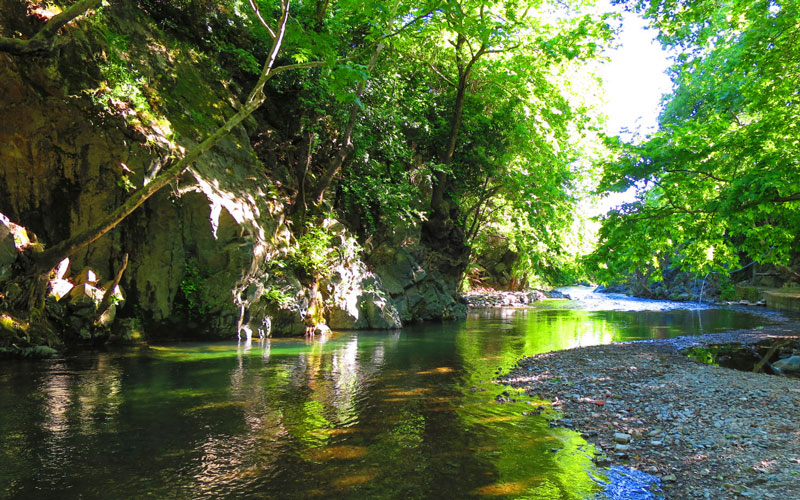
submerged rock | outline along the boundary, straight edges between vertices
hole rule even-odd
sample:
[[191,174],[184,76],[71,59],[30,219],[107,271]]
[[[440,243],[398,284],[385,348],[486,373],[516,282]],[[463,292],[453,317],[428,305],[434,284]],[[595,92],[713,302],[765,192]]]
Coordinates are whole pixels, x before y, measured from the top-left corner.
[[783,373],[790,373],[795,374],[800,373],[800,356],[795,355],[791,356],[791,357],[779,360],[771,364],[775,368],[779,370]]

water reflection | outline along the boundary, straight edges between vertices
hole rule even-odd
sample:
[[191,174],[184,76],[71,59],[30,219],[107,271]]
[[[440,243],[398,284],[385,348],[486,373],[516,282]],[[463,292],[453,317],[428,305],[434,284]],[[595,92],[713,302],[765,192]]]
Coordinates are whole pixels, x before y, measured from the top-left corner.
[[159,346],[134,352],[101,353],[47,365],[19,362],[0,364],[0,498],[249,498],[586,498],[598,489],[587,473],[593,451],[574,433],[550,428],[542,416],[532,416],[527,401],[499,405],[494,399],[503,389],[490,381],[524,355],[576,346],[745,326],[759,320],[729,311],[601,312],[559,309],[491,310],[471,315],[466,323],[417,326],[396,332],[335,334],[321,342],[283,339],[249,340],[226,344],[186,344]]

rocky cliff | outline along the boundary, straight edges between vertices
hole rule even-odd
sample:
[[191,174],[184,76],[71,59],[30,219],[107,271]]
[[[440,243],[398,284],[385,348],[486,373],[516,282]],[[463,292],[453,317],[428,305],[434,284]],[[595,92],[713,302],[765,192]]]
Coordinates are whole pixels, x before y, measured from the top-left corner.
[[[73,25],[60,36],[58,52],[50,55],[18,56],[0,52],[0,211],[12,221],[30,229],[44,245],[52,245],[92,225],[181,154],[218,127],[239,108],[241,91],[215,61],[186,42],[163,31],[133,2],[113,2],[95,15]],[[176,183],[156,194],[114,230],[73,257],[65,276],[74,278],[85,267],[97,271],[100,282],[113,278],[127,253],[130,259],[120,284],[126,299],[120,316],[141,319],[149,335],[231,337],[237,334],[301,334],[313,292],[300,282],[290,262],[297,243],[285,211],[286,203],[250,143],[261,124],[251,118],[193,165]],[[463,317],[465,307],[455,300],[454,280],[419,264],[427,252],[420,247],[385,246],[366,256],[343,225],[330,221],[332,244],[350,250],[337,253],[319,290],[323,306],[319,312],[333,328],[396,328],[408,321]],[[46,11],[31,15],[31,5],[22,0],[0,0],[0,33],[30,37],[49,16]]]

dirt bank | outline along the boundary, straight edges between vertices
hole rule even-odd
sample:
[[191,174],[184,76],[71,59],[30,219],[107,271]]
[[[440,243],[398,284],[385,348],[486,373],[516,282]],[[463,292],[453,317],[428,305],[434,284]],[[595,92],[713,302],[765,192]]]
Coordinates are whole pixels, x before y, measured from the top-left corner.
[[784,499],[800,497],[800,380],[735,370],[699,363],[678,352],[681,348],[731,342],[753,343],[774,337],[799,337],[800,323],[793,322],[750,330],[675,339],[624,343],[587,347],[548,353],[525,358],[499,382],[526,390],[530,396],[550,401],[563,414],[558,424],[577,430],[598,447],[598,465],[623,464],[661,478],[665,497],[671,499],[710,498],[714,499],[733,498]]

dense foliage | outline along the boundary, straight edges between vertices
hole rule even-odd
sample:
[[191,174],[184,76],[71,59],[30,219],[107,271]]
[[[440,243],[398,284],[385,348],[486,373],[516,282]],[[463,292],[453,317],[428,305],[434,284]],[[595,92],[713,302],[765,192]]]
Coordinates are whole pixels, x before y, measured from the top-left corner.
[[616,144],[618,154],[607,168],[602,188],[615,191],[637,188],[636,200],[611,213],[603,223],[600,247],[594,258],[601,277],[609,280],[637,270],[648,270],[657,279],[668,264],[701,273],[733,271],[749,261],[786,265],[798,251],[800,224],[800,32],[797,3],[765,0],[735,0],[731,2],[663,0],[635,2],[631,4],[660,30],[660,41],[678,55],[671,72],[675,90],[664,102],[659,131],[638,144]]
[[269,169],[287,168],[283,186],[293,199],[296,227],[303,227],[333,205],[361,236],[389,235],[419,224],[439,222],[434,231],[457,229],[454,234],[473,249],[472,258],[477,259],[489,240],[499,235],[518,256],[513,277],[522,282],[542,279],[554,283],[566,278],[556,269],[567,262],[563,243],[571,228],[576,202],[571,192],[580,173],[575,167],[582,130],[590,124],[578,102],[570,99],[563,83],[565,68],[578,69],[586,61],[598,56],[613,34],[606,17],[580,14],[581,5],[464,0],[421,2],[296,2],[293,7],[293,22],[288,26],[284,55],[295,61],[330,59],[331,65],[285,74],[271,88],[276,98],[263,115],[271,130],[263,131],[261,152]]

